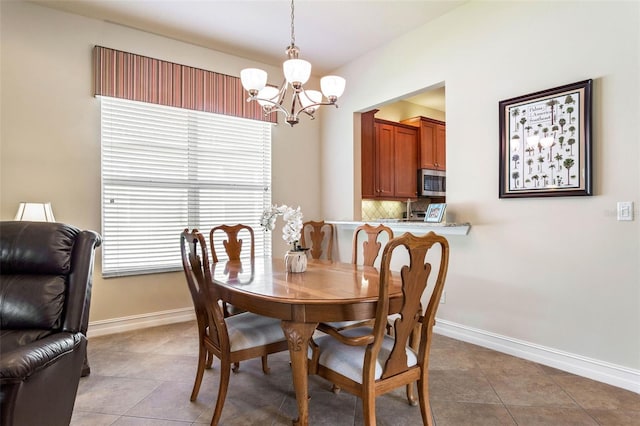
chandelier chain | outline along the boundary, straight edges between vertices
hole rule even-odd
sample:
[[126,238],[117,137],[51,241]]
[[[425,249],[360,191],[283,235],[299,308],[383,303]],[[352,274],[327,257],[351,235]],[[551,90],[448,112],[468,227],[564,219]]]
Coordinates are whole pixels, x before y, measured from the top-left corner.
[[292,0],[291,3],[291,46],[295,46],[295,42],[294,23],[294,0]]

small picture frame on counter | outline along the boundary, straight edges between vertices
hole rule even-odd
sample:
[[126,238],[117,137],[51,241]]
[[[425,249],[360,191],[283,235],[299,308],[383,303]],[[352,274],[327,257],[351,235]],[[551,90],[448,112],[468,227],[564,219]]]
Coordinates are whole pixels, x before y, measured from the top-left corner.
[[425,216],[424,221],[432,223],[440,223],[443,219],[446,207],[446,203],[433,203],[428,206]]

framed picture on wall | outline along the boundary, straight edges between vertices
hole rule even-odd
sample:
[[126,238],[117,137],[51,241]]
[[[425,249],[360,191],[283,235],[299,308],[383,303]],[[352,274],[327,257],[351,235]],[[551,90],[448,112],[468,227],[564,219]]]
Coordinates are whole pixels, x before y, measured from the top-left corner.
[[591,167],[592,159],[591,136],[592,80],[586,80],[506,100],[499,102],[500,147],[499,198],[545,197],[550,196],[583,196],[592,195],[592,176]]
[[434,222],[438,223],[442,221],[446,207],[446,203],[437,203],[433,204],[429,204],[425,215],[424,222]]

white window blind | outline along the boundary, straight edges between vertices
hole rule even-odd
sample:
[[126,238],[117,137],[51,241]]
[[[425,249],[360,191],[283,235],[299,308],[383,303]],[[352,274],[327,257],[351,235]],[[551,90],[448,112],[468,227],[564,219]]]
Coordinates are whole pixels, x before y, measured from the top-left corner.
[[[102,269],[105,277],[181,270],[179,235],[184,228],[197,228],[208,238],[208,231],[215,225],[244,223],[254,228],[256,256],[269,255],[271,251],[271,234],[263,232],[259,225],[262,211],[271,204],[271,124],[265,122],[101,96],[102,179]],[[239,236],[246,240],[242,254],[249,256],[248,236]],[[224,247],[216,245],[216,252],[224,254]]]

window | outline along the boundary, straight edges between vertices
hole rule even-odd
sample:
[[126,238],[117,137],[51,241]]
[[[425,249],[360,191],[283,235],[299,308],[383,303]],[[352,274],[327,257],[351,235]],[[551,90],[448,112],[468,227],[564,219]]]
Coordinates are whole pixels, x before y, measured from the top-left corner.
[[103,277],[182,270],[178,236],[184,228],[196,228],[207,234],[214,225],[243,223],[252,226],[255,232],[256,256],[269,255],[271,251],[271,233],[261,232],[260,221],[262,211],[271,204],[271,124],[265,122],[101,96],[102,192]]

